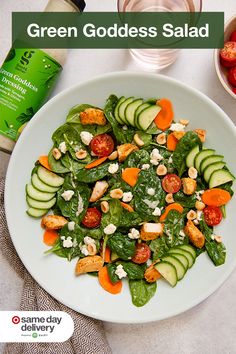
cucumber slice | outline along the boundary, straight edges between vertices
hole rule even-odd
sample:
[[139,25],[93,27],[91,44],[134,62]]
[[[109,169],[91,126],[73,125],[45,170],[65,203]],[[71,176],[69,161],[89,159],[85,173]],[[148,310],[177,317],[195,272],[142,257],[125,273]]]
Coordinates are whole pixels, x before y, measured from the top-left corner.
[[222,170],[222,169],[213,172],[210,177],[209,184],[209,188],[213,188],[228,182],[234,181],[235,177],[228,171],[226,170]]
[[178,246],[179,249],[182,249],[187,251],[191,253],[195,260],[197,256],[195,249],[193,249],[195,248],[190,245],[185,244],[185,245]]
[[35,172],[32,176],[31,180],[31,184],[37,189],[40,191],[45,192],[53,193],[57,192],[59,188],[57,187],[52,187],[42,182],[38,177],[36,173]]
[[177,283],[178,279],[177,276],[177,272],[175,266],[169,262],[165,261],[161,261],[155,265],[155,267],[159,273],[163,276],[164,279],[168,281],[171,286],[174,287]]
[[128,124],[128,123],[125,118],[125,110],[129,103],[130,104],[132,101],[133,103],[134,97],[130,97],[126,99],[120,104],[118,111],[118,114],[121,122],[123,122],[120,124]]
[[36,218],[42,217],[44,215],[49,211],[45,209],[40,209],[30,208],[26,211],[29,216]]
[[200,173],[200,167],[202,160],[208,156],[213,155],[214,155],[215,151],[216,150],[210,149],[203,149],[205,150],[201,150],[196,156],[194,162],[195,167]]
[[60,187],[64,182],[64,178],[61,177],[54,173],[49,171],[43,167],[41,166],[39,166],[37,173],[38,176],[41,181],[50,186],[55,187]]
[[121,97],[120,97],[115,108],[114,113],[115,119],[116,119],[118,123],[123,124],[123,123],[119,116],[119,108],[121,104],[122,103],[127,99],[123,96]]
[[213,163],[206,167],[203,172],[204,180],[207,182],[209,182],[211,175],[213,172],[218,170],[223,169],[223,167],[227,164],[224,162],[215,162],[217,163]]
[[135,114],[136,109],[143,103],[143,100],[141,99],[135,99],[134,101],[128,104],[125,110],[125,118],[128,123],[132,126],[134,126]]
[[56,202],[56,198],[51,199],[50,201],[44,202],[39,201],[31,198],[28,196],[27,195],[26,200],[30,208],[31,207],[37,209],[46,209],[48,210],[52,208]]
[[38,201],[48,201],[55,197],[55,193],[50,193],[42,192],[34,188],[31,184],[27,184],[26,186],[26,190],[27,194],[29,197]]
[[141,129],[139,125],[138,124],[138,117],[139,113],[140,113],[145,109],[151,106],[150,103],[145,102],[136,109],[135,114],[134,122],[135,126],[139,129]]
[[149,107],[148,107],[139,113],[138,118],[138,124],[142,130],[146,131],[148,128],[152,123],[159,112],[160,112],[161,109],[162,108],[157,105],[153,105]]
[[161,260],[166,261],[172,264],[176,269],[178,281],[181,280],[184,276],[186,272],[186,270],[185,268],[179,259],[174,256],[170,255],[172,256],[168,255],[170,256],[166,256],[162,258],[161,259]]
[[203,159],[200,165],[200,172],[203,173],[204,173],[205,168],[206,168],[211,164],[216,162],[220,162],[222,161],[224,157],[221,155],[211,155],[213,156],[209,156]]
[[169,255],[176,257],[183,265],[185,267],[186,271],[189,269],[189,265],[188,258],[184,255],[178,252],[180,251],[176,249],[176,248],[174,249],[170,249],[169,251]]
[[111,261],[113,262],[119,259],[119,257],[115,252],[111,252]]
[[195,261],[195,259],[192,254],[192,253],[189,252],[189,251],[182,249],[178,247],[174,247],[172,250],[174,251],[172,252],[176,252],[180,254],[185,256],[187,258],[188,262],[188,268],[191,268],[193,265]]
[[199,145],[197,145],[193,148],[192,149],[187,156],[186,160],[186,164],[188,168],[193,167],[194,167],[194,161],[197,154],[199,153],[200,149]]

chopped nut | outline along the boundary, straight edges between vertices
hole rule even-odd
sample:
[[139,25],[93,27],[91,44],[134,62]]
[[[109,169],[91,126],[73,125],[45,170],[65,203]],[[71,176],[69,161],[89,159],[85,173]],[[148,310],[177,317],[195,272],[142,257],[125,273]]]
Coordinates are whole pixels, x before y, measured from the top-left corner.
[[110,197],[116,199],[121,199],[123,196],[123,191],[121,189],[117,188],[118,189],[111,190],[110,193]]
[[197,133],[198,137],[200,138],[201,142],[205,142],[206,138],[206,130],[202,129],[195,129],[194,132]]
[[62,155],[60,150],[56,148],[54,148],[52,152],[53,157],[57,160],[59,160],[60,159]]
[[165,165],[162,164],[158,166],[156,170],[156,174],[160,176],[163,176],[167,174],[167,169]]
[[97,181],[93,189],[91,196],[89,200],[91,202],[95,202],[101,198],[105,193],[107,190],[109,185],[108,184],[106,181]]
[[47,215],[42,218],[41,225],[43,228],[55,230],[60,229],[69,222],[68,221],[68,220],[62,216],[54,215]]
[[174,131],[173,134],[176,139],[179,140],[185,135],[185,132],[183,131]]
[[188,170],[188,176],[193,179],[196,179],[198,174],[198,172],[196,168],[192,167],[191,166]]
[[156,140],[157,143],[161,145],[167,144],[166,143],[166,134],[164,133],[160,133],[162,134],[157,135]]
[[198,210],[202,211],[205,207],[205,204],[202,202],[197,200],[195,204],[195,208]]
[[97,255],[93,255],[95,256],[88,256],[77,261],[75,272],[77,276],[78,275],[90,272],[99,271],[103,266],[103,262],[104,264],[102,257]]
[[80,113],[80,118],[81,124],[86,125],[91,125],[93,124],[105,126],[107,121],[106,119],[103,111],[99,109],[93,108],[88,108],[84,111]]
[[220,236],[216,236],[215,234],[214,239],[214,241],[215,239],[217,243],[222,243],[222,237]]
[[97,248],[95,243],[91,243],[87,245],[87,249],[90,256],[92,256],[96,254],[97,252]]
[[174,200],[173,195],[174,194],[170,193],[166,195],[165,200],[168,204],[174,203]]
[[190,210],[187,214],[187,219],[189,220],[193,220],[197,218],[197,214],[194,210]]
[[179,122],[181,124],[187,126],[189,124],[189,120],[184,119],[180,119]]
[[75,153],[75,154],[77,158],[81,160],[86,158],[87,157],[87,153],[86,150],[81,149],[79,150]]
[[197,184],[196,180],[189,178],[182,178],[183,192],[187,195],[191,195],[195,192],[197,185]]
[[134,135],[134,141],[137,145],[141,147],[142,146],[144,146],[144,142],[143,141],[137,133]]
[[159,279],[161,276],[161,274],[155,269],[154,264],[156,263],[152,264],[146,269],[146,270],[144,274],[144,276],[147,282],[152,283]]
[[118,155],[118,152],[117,151],[113,151],[108,157],[108,159],[112,161],[113,160],[117,159]]
[[100,206],[103,213],[107,213],[109,210],[109,203],[106,201],[102,201]]

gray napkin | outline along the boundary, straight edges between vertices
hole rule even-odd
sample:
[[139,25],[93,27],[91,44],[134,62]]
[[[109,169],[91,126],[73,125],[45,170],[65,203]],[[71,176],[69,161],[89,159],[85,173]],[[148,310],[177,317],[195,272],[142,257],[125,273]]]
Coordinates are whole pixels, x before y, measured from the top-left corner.
[[74,332],[71,338],[65,342],[61,343],[12,343],[5,346],[4,354],[91,354],[111,354],[111,350],[105,337],[103,326],[101,322],[85,316],[78,313],[65,306],[57,301],[44,290],[38,284],[30,275],[24,267],[16,252],[10,237],[6,221],[4,207],[4,180],[0,179],[0,238],[1,250],[3,254],[13,268],[24,281],[24,286],[21,299],[20,310],[24,311],[28,310],[29,311],[65,311],[73,318],[74,324]]

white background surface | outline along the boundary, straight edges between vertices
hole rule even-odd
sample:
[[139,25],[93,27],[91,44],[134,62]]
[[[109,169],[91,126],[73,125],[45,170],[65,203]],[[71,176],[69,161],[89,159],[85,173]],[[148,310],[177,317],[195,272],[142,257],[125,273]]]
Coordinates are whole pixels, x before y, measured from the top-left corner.
[[[114,353],[161,353],[168,354],[177,352],[183,354],[193,354],[197,353],[204,354],[216,353],[217,354],[236,353],[236,273],[235,271],[222,287],[213,295],[203,303],[186,313],[169,320],[143,325],[127,325],[105,324],[107,336]],[[216,76],[213,64],[213,50],[182,50],[178,60],[169,68],[163,71],[163,74],[174,77],[200,90],[211,98],[236,122],[236,102],[223,89]],[[132,60],[126,50],[83,50],[71,50],[61,78],[54,93],[55,94],[72,85],[106,72],[122,70],[141,70]],[[41,11],[46,3],[46,0],[1,0],[0,9],[0,62],[2,62],[10,46],[11,40],[11,11]],[[18,308],[21,294],[22,284],[5,260],[0,256],[0,310],[13,310]],[[204,0],[203,9],[207,11],[224,11],[226,20],[236,13],[236,0]],[[116,10],[116,0],[90,0],[87,7],[87,11],[103,10],[108,11]],[[4,154],[0,154],[0,171],[1,175],[5,174],[8,157]]]

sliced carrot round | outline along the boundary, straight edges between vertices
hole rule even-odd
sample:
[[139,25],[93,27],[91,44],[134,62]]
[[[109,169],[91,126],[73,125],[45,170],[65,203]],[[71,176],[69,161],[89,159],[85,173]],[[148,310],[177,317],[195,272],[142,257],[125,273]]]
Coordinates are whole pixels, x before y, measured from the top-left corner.
[[84,167],[87,169],[90,169],[98,166],[107,160],[107,156],[101,158],[99,158],[93,161]]
[[167,138],[167,149],[171,151],[175,151],[176,148],[178,143],[178,139],[174,136],[174,133],[170,133]]
[[175,210],[179,212],[180,213],[184,212],[183,211],[183,208],[181,204],[177,203],[174,203],[170,204],[166,207],[164,212],[160,217],[160,222],[166,221],[165,220],[168,214],[171,210]]
[[98,278],[99,282],[103,289],[112,294],[117,294],[121,292],[122,288],[122,283],[123,282],[119,281],[115,284],[112,283],[109,277],[107,267],[105,266],[101,268],[98,273]]
[[215,188],[207,190],[202,194],[202,202],[209,206],[222,206],[228,203],[231,198],[230,194],[228,191],[218,188]]
[[134,211],[133,207],[126,203],[122,202],[120,202],[122,207],[130,212],[134,212]]
[[56,230],[52,230],[46,229],[48,230],[45,230],[43,237],[43,242],[48,246],[53,246],[55,244],[59,237],[58,232]]
[[128,184],[132,187],[134,187],[136,185],[138,178],[138,176],[141,170],[138,168],[130,167],[132,168],[125,168],[122,172],[122,179]]
[[165,98],[158,100],[157,103],[161,108],[161,110],[156,117],[154,121],[158,128],[164,131],[168,129],[173,121],[174,115],[172,104],[170,100]]
[[51,167],[49,163],[48,157],[47,155],[43,155],[39,157],[39,161],[42,166],[51,171]]

